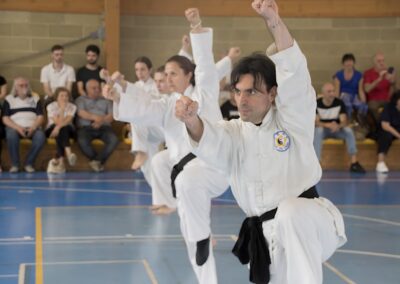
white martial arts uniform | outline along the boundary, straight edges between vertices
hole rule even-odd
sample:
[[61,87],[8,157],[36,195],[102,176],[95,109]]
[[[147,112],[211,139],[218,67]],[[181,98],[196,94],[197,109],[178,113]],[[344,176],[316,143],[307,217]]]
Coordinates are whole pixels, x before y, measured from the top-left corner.
[[[132,144],[131,145],[131,151],[132,153],[140,151],[147,153],[147,159],[141,167],[141,169],[147,182],[151,185],[151,175],[150,171],[152,157],[158,152],[159,145],[164,141],[163,131],[158,127],[145,127],[131,123],[130,122]],[[144,91],[144,95],[150,96],[151,99],[159,99],[161,96],[158,91],[157,86],[155,82],[151,77],[146,82],[139,80],[133,84]]]
[[[187,246],[189,257],[199,283],[209,284],[217,283],[215,262],[211,244],[209,258],[201,267],[197,266],[195,258],[197,242],[209,237],[211,233],[210,222],[211,199],[223,193],[228,187],[227,179],[217,170],[209,166],[197,158],[188,163],[175,180],[177,195],[177,207],[181,225],[181,230]],[[175,104],[182,94],[175,93],[157,100],[150,100],[147,96],[143,96],[142,91],[134,85],[129,83],[124,94],[119,87],[120,97],[120,102],[114,105],[114,119],[130,122],[143,126],[157,126],[163,129],[168,150],[162,152],[164,156],[164,167],[155,169],[152,162],[152,187],[158,183],[168,185],[171,198],[172,196],[170,182],[171,168],[190,152],[190,146],[186,143],[182,143],[186,134],[185,126],[175,117]],[[199,112],[213,122],[221,120],[222,116],[218,104],[219,82],[216,66],[213,60],[212,49],[212,30],[207,28],[207,32],[191,34],[191,38],[193,45],[193,53],[196,64],[195,75],[196,87],[189,86],[185,91],[185,95],[199,102]]]
[[346,242],[343,219],[339,211],[331,202],[324,198],[305,199],[296,197],[319,182],[322,171],[313,147],[316,101],[316,97],[307,67],[306,59],[295,41],[293,46],[270,57],[275,63],[278,88],[278,94],[275,101],[276,105],[270,109],[259,126],[241,120],[221,121],[216,124],[208,121],[206,117],[202,118],[204,123],[204,133],[198,144],[186,136],[187,140],[193,147],[193,153],[211,165],[225,172],[230,178],[230,184],[234,195],[239,205],[248,217],[259,216],[272,209],[278,208],[275,218],[269,221],[263,222],[263,233],[269,245],[271,260],[270,270],[271,274],[270,283],[311,284],[322,283],[322,262],[328,259],[336,249]]

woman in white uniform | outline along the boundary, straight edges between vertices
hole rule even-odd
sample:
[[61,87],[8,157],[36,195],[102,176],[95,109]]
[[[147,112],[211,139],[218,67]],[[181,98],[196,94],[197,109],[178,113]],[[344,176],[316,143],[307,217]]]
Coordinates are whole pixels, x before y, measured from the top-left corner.
[[[202,28],[198,10],[193,8],[184,12],[192,28],[191,35],[193,54],[196,67],[186,58],[178,55],[170,58],[165,65],[165,72],[168,84],[173,93],[169,96],[156,100],[152,100],[142,94],[142,90],[133,85],[121,80],[121,75],[117,73],[112,75],[112,80],[120,83],[115,85],[115,92],[108,83],[104,88],[103,94],[114,101],[114,115],[116,119],[137,124],[143,126],[159,126],[163,129],[168,149],[168,159],[159,181],[165,184],[170,179],[174,165],[180,165],[184,169],[179,173],[174,170],[176,180],[169,186],[174,188],[177,200],[177,207],[180,220],[181,230],[186,243],[190,261],[199,282],[208,284],[217,283],[216,267],[210,240],[211,231],[210,222],[211,199],[223,193],[228,187],[227,179],[217,170],[209,166],[195,157],[182,166],[182,161],[190,157],[189,147],[182,143],[185,135],[185,126],[174,116],[175,104],[176,100],[183,95],[191,97],[201,104],[199,112],[212,121],[216,122],[222,119],[218,104],[219,84],[219,79],[212,53],[212,28]],[[156,179],[153,174],[152,181]]]
[[298,284],[322,284],[322,263],[330,257],[336,249],[346,242],[343,219],[337,208],[328,200],[318,196],[315,186],[320,180],[322,171],[313,147],[313,138],[315,121],[316,97],[307,67],[306,59],[279,16],[276,3],[272,0],[256,0],[251,4],[255,11],[262,16],[275,41],[275,46],[267,51],[268,55],[274,49],[275,54],[268,57],[261,55],[252,55],[241,60],[232,71],[231,82],[240,114],[239,119],[214,123],[197,113],[198,105],[192,98],[182,97],[176,104],[176,116],[186,124],[188,134],[187,141],[193,148],[193,153],[211,165],[225,172],[229,177],[233,193],[239,205],[248,217],[244,221],[233,252],[243,264],[250,264],[250,280],[255,283]]

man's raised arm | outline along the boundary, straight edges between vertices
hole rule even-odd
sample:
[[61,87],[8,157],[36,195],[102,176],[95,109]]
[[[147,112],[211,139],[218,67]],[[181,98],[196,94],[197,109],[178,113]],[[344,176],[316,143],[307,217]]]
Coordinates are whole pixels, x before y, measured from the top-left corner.
[[276,48],[278,52],[286,49],[292,46],[294,41],[286,26],[280,17],[278,11],[278,7],[275,0],[254,0],[252,3],[252,8],[263,18],[268,29],[272,35],[274,39]]

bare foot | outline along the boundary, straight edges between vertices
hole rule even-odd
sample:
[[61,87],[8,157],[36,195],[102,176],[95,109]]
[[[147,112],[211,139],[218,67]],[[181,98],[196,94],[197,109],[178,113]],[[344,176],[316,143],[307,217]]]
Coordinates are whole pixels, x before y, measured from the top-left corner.
[[160,209],[154,210],[151,212],[155,215],[168,215],[176,211],[176,208],[170,208],[164,205],[165,206],[158,208]]
[[164,205],[153,205],[149,207],[149,210],[154,211],[154,210],[158,210],[160,208],[166,206]]
[[213,248],[215,248],[217,245],[217,240],[215,238],[211,237],[211,243]]
[[131,167],[132,170],[137,170],[146,162],[147,158],[147,153],[141,151],[137,151],[136,153],[135,151],[135,156],[134,161]]

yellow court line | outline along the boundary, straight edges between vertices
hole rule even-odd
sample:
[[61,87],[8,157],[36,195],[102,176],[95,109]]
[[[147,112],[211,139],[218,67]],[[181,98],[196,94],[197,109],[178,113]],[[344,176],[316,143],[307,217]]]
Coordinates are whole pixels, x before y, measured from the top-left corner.
[[42,236],[42,212],[41,208],[36,208],[35,211],[36,234],[36,244],[35,248],[36,258],[36,268],[35,272],[36,276],[36,280],[35,283],[38,284],[43,284],[43,257]]
[[150,264],[146,261],[148,260],[143,259],[142,261],[145,268],[146,272],[150,279],[152,284],[158,284],[158,282],[153,271],[152,270]]

